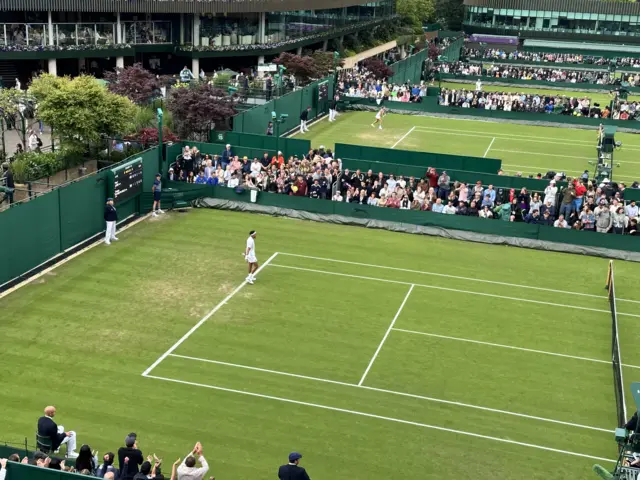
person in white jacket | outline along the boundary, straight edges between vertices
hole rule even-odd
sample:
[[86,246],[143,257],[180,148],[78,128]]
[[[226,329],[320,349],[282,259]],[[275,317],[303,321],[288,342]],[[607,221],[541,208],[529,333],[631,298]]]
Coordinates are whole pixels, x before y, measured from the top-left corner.
[[[201,442],[197,442],[192,451],[185,458],[177,470],[178,476],[178,480],[202,480],[204,476],[208,471],[209,467],[207,462],[203,455]],[[196,467],[196,456],[197,456],[202,467]]]
[[545,193],[544,202],[546,205],[547,201],[551,201],[551,205],[555,206],[556,202],[557,189],[555,180],[551,180],[550,185],[545,188],[544,195]]

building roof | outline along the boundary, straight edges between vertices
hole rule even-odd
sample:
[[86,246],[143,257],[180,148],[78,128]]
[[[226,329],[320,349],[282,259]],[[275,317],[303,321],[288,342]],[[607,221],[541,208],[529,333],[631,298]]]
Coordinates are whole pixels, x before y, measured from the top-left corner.
[[640,3],[632,2],[612,2],[597,0],[464,0],[464,5],[471,6],[476,6],[499,9],[539,10],[544,11],[572,12],[629,15],[640,15]]
[[364,0],[0,0],[0,11],[48,11],[105,12],[165,13],[215,13],[288,11],[338,8],[361,4]]

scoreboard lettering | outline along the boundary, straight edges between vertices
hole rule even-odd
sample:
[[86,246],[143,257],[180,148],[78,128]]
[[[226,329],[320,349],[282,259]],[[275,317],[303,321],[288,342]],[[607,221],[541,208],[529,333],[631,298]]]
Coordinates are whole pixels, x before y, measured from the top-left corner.
[[112,182],[110,186],[115,204],[122,203],[142,193],[143,173],[143,161],[141,156],[123,165],[111,170],[111,174]]

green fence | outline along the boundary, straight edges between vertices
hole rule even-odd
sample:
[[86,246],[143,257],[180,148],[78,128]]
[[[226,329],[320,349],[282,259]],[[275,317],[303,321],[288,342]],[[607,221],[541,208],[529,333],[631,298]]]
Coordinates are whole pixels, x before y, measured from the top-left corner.
[[265,135],[268,124],[272,119],[272,112],[276,112],[279,119],[281,115],[288,115],[283,122],[276,127],[280,135],[298,126],[300,122],[299,118],[302,111],[309,106],[312,107],[309,117],[311,119],[326,113],[328,109],[328,101],[319,102],[318,95],[318,84],[324,81],[328,82],[328,95],[330,99],[334,91],[334,77],[327,77],[303,88],[251,109],[233,117],[233,131],[237,133],[244,133]]
[[[486,76],[477,76],[457,74],[450,74],[442,73],[440,76],[442,80],[451,82],[462,81],[466,83],[475,83],[479,78],[485,85],[490,85],[493,83],[505,84],[505,88],[514,87],[526,87],[530,88],[535,87],[545,88],[550,87],[574,91],[608,91],[614,89],[615,85],[605,85],[586,83],[552,82],[541,80],[526,80],[510,78],[498,78]],[[632,93],[640,93],[640,87],[634,87],[628,86],[627,90]]]
[[74,480],[87,479],[86,475],[75,474],[48,468],[44,468],[32,465],[28,465],[12,462],[7,462],[7,480],[19,479],[20,480]]
[[[0,251],[12,253],[5,256],[0,267],[0,285],[32,269],[69,248],[104,230],[105,226],[103,218],[104,207],[107,195],[108,177],[108,168],[56,189],[25,203],[19,204],[0,213]],[[150,192],[156,174],[159,170],[157,146],[127,159],[143,157],[143,191]],[[118,206],[118,215],[121,220],[148,207],[145,201],[141,206],[138,199],[134,198]]]
[[272,136],[243,133],[233,132],[215,132],[215,139],[213,143],[231,144],[233,146],[239,146],[268,151],[282,151],[286,156],[293,155],[307,154],[311,148],[311,144],[310,140]]
[[337,158],[344,159],[344,158],[365,160],[377,162],[398,163],[420,167],[430,166],[436,168],[495,174],[501,169],[502,161],[498,159],[452,155],[433,153],[353,145],[337,143],[335,147],[335,154]]
[[[261,192],[256,200],[259,205],[301,210],[313,213],[329,215],[339,215],[361,219],[369,219],[471,232],[554,242],[626,251],[640,252],[640,243],[633,236],[604,234],[596,234],[588,232],[515,222],[506,222],[498,220],[488,220],[475,217],[464,217],[427,212],[375,207],[357,204],[299,197]],[[174,182],[173,186],[185,192],[185,199],[209,197],[248,202],[250,193],[247,189],[239,194],[233,189],[201,185],[188,185],[186,190],[184,184]]]
[[442,60],[449,62],[454,62],[459,60],[461,55],[461,51],[464,46],[464,38],[465,37],[461,36],[447,46],[441,53]]
[[388,66],[395,73],[387,80],[392,83],[402,84],[406,82],[413,83],[419,83],[422,78],[422,75],[424,62],[428,57],[428,50],[425,49],[403,59]]
[[[541,192],[549,185],[549,180],[545,180],[494,174],[480,172],[455,170],[447,168],[446,170],[452,181],[457,181],[469,184],[474,184],[478,181],[481,181],[483,185],[494,185],[496,188],[515,189],[519,192],[522,187],[526,188],[530,192],[534,191]],[[435,165],[428,165],[418,166],[401,163],[402,159],[397,161],[380,162],[347,158],[341,158],[343,167],[354,171],[360,169],[363,173],[371,169],[376,173],[381,172],[387,175],[389,174],[400,175],[407,177],[424,178],[426,171],[426,167]],[[566,182],[558,182],[556,186],[560,189],[566,186]]]
[[[580,125],[597,127],[601,124],[615,126],[619,129],[624,129],[636,131],[640,129],[640,122],[632,120],[625,121],[621,120],[603,119],[556,114],[550,114],[523,112],[506,112],[499,110],[489,110],[474,108],[465,108],[439,105],[435,96],[422,97],[422,102],[418,103],[390,101],[382,103],[393,112],[412,114],[421,114],[436,113],[450,115],[468,116],[482,118],[490,118],[541,123],[562,123],[572,125]],[[380,109],[374,99],[366,99],[351,97],[342,97],[340,108],[364,109],[362,107]]]

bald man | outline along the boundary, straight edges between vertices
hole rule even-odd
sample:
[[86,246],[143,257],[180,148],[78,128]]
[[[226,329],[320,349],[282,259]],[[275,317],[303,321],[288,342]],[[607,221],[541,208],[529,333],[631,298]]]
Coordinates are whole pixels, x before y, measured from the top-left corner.
[[114,472],[106,472],[103,478],[106,480],[115,480],[115,476]]
[[76,434],[72,431],[65,432],[63,426],[58,426],[53,419],[56,413],[56,408],[53,406],[47,406],[44,410],[44,416],[39,418],[37,427],[38,435],[50,438],[52,442],[53,451],[58,451],[61,445],[66,444],[67,446],[67,458],[75,458],[79,455],[75,452],[76,446]]

